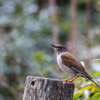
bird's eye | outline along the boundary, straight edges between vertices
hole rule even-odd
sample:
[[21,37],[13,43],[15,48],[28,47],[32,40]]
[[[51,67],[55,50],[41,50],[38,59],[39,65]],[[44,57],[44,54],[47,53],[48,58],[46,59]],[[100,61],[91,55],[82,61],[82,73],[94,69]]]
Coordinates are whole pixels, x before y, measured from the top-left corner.
[[62,47],[58,47],[58,49],[62,49]]

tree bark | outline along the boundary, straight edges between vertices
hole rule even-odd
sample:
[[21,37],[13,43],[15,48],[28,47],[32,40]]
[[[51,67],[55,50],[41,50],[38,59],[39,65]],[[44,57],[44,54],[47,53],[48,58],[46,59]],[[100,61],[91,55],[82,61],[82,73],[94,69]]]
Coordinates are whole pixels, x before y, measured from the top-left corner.
[[26,83],[23,97],[23,100],[73,100],[74,86],[74,84],[70,82],[64,82],[60,80],[56,79],[52,79],[40,77],[30,76],[29,75],[26,79]]
[[76,56],[76,44],[77,30],[77,0],[71,0],[71,51],[74,56]]
[[58,22],[56,12],[55,6],[56,8],[55,0],[49,0],[49,2],[51,10],[51,15],[52,25],[53,39],[54,44],[59,44],[59,35],[58,32],[59,34],[58,26]]
[[91,47],[90,38],[89,32],[90,28],[90,0],[86,0],[86,37],[87,51],[87,68],[90,68],[91,64],[92,56],[90,48]]
[[[56,11],[56,0],[49,0],[49,2],[51,13],[52,29],[53,42],[55,45],[59,44],[59,32],[58,23]],[[61,71],[59,67],[57,67],[57,71],[58,73],[61,73]],[[55,58],[56,60],[57,53],[55,51]],[[59,74],[59,78],[62,76]],[[56,63],[57,63],[57,62],[56,61]]]

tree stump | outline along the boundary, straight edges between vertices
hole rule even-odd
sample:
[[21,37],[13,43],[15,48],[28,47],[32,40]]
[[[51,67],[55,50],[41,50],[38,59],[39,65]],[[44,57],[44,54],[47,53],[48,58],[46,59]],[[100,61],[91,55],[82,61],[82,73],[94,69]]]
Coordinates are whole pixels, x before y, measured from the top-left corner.
[[51,79],[42,77],[28,76],[26,79],[26,83],[24,91],[23,100],[73,100],[74,86],[74,84],[70,82],[64,82],[60,80],[56,79]]

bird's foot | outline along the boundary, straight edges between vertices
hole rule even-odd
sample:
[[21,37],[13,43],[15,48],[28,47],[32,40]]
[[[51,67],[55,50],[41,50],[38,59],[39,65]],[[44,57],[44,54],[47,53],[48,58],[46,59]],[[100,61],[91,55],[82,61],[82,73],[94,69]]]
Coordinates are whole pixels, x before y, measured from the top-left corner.
[[73,85],[74,84],[73,81],[74,80],[69,80],[68,83],[68,85],[70,81]]
[[67,83],[68,84],[74,84],[73,81],[74,80],[70,80],[66,79],[67,80],[62,80],[63,82],[63,88],[65,83],[66,81]]
[[61,81],[67,82],[69,80],[67,79],[63,80]]
[[69,81],[70,82],[74,84],[73,81],[74,80],[70,80],[66,79],[67,80],[61,80],[64,82],[68,82],[69,85]]

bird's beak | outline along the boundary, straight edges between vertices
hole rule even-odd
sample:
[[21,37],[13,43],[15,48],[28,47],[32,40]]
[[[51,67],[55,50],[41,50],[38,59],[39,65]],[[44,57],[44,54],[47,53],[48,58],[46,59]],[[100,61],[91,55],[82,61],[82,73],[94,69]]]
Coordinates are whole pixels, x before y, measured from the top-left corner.
[[55,48],[57,48],[57,46],[52,44],[50,45],[53,46]]

